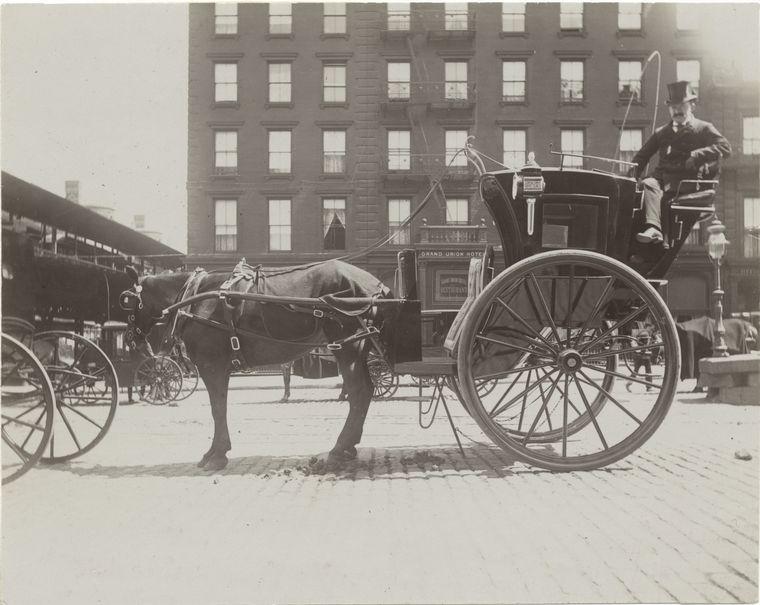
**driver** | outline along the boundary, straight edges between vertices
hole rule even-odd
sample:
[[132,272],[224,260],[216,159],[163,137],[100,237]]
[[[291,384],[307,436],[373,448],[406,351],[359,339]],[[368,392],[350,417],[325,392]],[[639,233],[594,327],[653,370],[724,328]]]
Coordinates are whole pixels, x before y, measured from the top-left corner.
[[653,176],[639,181],[643,189],[643,204],[645,212],[644,230],[636,235],[637,242],[654,243],[663,241],[661,222],[661,203],[663,196],[673,197],[681,180],[687,179],[694,180],[703,175],[708,168],[708,164],[730,155],[731,149],[729,142],[711,123],[694,118],[693,110],[698,96],[688,80],[668,84],[668,105],[671,121],[657,129],[632,159],[637,165],[634,172],[635,178],[640,179],[651,157],[659,151],[659,160]]

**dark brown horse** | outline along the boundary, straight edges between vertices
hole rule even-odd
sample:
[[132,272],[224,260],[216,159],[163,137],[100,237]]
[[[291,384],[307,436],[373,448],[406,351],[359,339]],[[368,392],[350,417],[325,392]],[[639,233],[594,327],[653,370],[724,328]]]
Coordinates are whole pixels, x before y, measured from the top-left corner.
[[[195,363],[208,391],[214,423],[213,442],[197,466],[210,470],[224,469],[231,445],[227,423],[227,402],[229,375],[238,363],[250,367],[288,362],[301,356],[317,346],[349,338],[363,329],[359,317],[369,318],[376,327],[383,321],[382,305],[365,305],[345,315],[328,306],[323,315],[307,305],[237,300],[225,310],[225,302],[214,296],[181,308],[175,333],[184,341],[188,355]],[[247,268],[246,276],[224,286],[231,291],[286,297],[317,299],[325,297],[337,304],[340,298],[388,298],[391,292],[368,272],[346,263],[333,260],[306,266],[274,269]],[[168,273],[140,278],[131,266],[127,271],[134,283],[133,288],[121,296],[131,303],[129,337],[138,349],[147,350],[146,335],[159,319],[163,310],[192,294],[219,291],[230,277],[230,273]],[[345,424],[329,454],[330,461],[355,458],[373,389],[366,363],[370,340],[360,339],[342,344],[334,353],[347,390],[350,407]],[[234,351],[229,327],[231,318],[240,344],[240,351]],[[182,313],[191,313],[190,319]]]

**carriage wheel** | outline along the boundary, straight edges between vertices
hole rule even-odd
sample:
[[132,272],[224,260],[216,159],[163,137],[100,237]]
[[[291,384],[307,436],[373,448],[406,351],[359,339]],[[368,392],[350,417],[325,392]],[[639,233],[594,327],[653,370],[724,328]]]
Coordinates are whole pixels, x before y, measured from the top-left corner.
[[27,472],[42,456],[52,433],[54,413],[55,398],[49,378],[42,365],[30,350],[19,341],[2,333],[2,377],[0,381],[1,394],[0,407],[2,411],[2,483],[6,484]]
[[[646,280],[622,263],[593,252],[564,250],[537,254],[510,267],[495,278],[474,303],[464,323],[458,350],[458,385],[466,407],[482,429],[498,446],[527,462],[553,471],[586,470],[605,466],[631,453],[647,440],[663,420],[674,395],[679,372],[680,352],[674,323],[663,300]],[[663,354],[663,374],[642,393],[630,394],[624,386],[626,380],[647,384],[643,378],[637,379],[617,371],[616,358],[640,349],[623,336],[630,331],[632,322],[648,317],[662,335],[662,342],[643,346],[647,350]],[[484,397],[477,393],[478,383],[496,378],[509,388],[497,388]]]
[[150,404],[161,405],[174,401],[181,394],[183,382],[183,373],[179,365],[171,357],[161,356],[155,356],[143,360],[138,366],[135,372],[134,385],[145,388],[141,393],[142,399]]
[[395,394],[398,388],[398,376],[394,374],[384,359],[378,356],[372,356],[368,359],[367,366],[374,386],[373,399],[389,399]]
[[187,357],[183,355],[171,356],[180,368],[182,376],[181,391],[174,400],[179,401],[186,399],[196,390],[199,382],[199,372],[197,366]]
[[116,413],[119,389],[117,376],[112,363],[101,349],[89,340],[79,335],[63,331],[50,331],[35,334],[32,349],[45,368],[53,386],[56,412],[54,416],[53,433],[42,459],[50,463],[70,460],[91,450],[106,434]]

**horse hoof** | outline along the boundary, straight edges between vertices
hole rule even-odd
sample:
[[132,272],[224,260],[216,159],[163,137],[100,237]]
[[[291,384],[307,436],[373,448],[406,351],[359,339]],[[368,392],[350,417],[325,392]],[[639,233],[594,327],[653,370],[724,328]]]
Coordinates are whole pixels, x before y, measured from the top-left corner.
[[204,466],[204,470],[213,472],[223,470],[227,466],[228,460],[226,456],[220,457],[214,457],[208,460]]
[[356,447],[352,446],[348,446],[350,447],[345,448],[342,453],[343,457],[348,460],[352,460],[356,458],[358,454]]

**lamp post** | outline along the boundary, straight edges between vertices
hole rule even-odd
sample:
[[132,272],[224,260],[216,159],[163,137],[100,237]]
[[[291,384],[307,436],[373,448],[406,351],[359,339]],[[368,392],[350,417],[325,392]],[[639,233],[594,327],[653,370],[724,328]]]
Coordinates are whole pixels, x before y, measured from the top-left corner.
[[725,328],[723,322],[723,306],[722,302],[724,294],[721,285],[721,263],[729,243],[725,236],[725,226],[715,217],[707,229],[709,235],[707,243],[708,254],[714,265],[714,285],[713,296],[716,320],[713,338],[713,357],[729,357],[725,340]]

